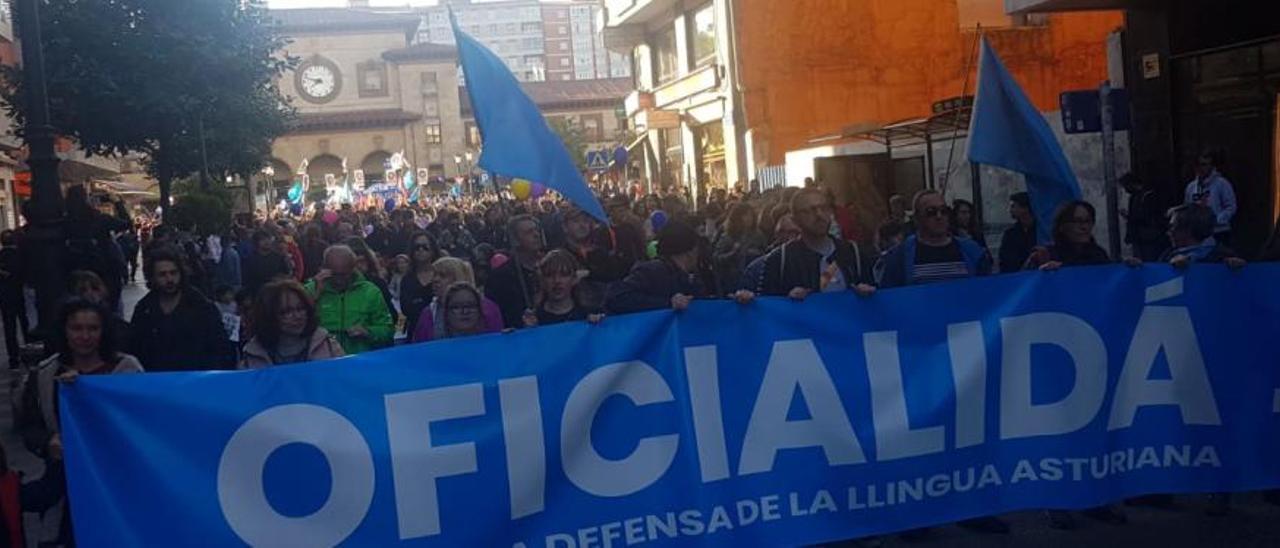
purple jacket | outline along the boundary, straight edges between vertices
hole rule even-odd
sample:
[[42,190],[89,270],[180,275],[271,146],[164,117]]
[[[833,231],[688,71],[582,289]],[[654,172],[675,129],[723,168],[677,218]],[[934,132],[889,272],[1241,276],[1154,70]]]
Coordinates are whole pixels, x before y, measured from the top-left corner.
[[[436,339],[443,333],[437,333],[436,326],[436,319],[437,301],[433,301],[430,305],[423,309],[411,339],[411,343],[428,342]],[[501,332],[504,327],[501,311],[497,304],[488,298],[484,298],[482,304],[482,317],[486,332]]]

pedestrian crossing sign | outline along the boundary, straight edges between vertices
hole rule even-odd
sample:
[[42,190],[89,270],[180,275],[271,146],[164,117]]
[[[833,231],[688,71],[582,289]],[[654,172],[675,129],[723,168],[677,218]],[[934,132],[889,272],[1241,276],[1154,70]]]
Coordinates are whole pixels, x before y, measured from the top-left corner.
[[586,158],[587,168],[592,171],[607,171],[609,168],[609,154],[605,151],[588,151],[586,154]]

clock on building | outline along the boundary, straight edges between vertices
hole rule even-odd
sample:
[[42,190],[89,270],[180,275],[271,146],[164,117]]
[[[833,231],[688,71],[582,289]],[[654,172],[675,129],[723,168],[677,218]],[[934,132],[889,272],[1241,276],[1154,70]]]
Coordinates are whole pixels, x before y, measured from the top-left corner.
[[341,75],[336,65],[330,60],[316,56],[305,61],[295,70],[295,86],[300,96],[307,101],[315,103],[325,103],[335,98],[340,90],[342,82]]

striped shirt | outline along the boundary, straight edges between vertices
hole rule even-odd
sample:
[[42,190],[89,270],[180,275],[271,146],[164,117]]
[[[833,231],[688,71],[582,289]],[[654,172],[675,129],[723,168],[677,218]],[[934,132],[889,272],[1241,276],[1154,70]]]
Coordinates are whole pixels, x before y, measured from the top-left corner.
[[953,240],[946,246],[930,246],[922,242],[917,246],[915,262],[912,268],[912,284],[926,284],[970,277],[974,275],[969,269],[963,257],[958,243]]

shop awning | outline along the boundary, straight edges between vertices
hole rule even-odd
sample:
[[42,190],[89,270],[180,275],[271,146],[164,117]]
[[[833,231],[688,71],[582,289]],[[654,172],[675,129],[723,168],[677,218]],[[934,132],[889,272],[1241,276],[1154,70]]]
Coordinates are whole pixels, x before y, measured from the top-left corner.
[[810,144],[826,144],[834,141],[857,140],[865,140],[878,143],[890,148],[909,146],[919,146],[929,142],[964,137],[967,133],[972,114],[972,106],[944,111],[929,117],[904,120],[880,126],[859,124],[848,127],[839,133],[811,139]]
[[1160,4],[1162,0],[1005,0],[1005,11],[1010,14],[1029,13],[1040,13],[1074,11],[1114,10],[1142,8]]

